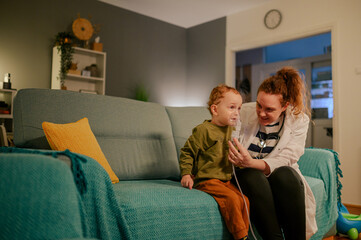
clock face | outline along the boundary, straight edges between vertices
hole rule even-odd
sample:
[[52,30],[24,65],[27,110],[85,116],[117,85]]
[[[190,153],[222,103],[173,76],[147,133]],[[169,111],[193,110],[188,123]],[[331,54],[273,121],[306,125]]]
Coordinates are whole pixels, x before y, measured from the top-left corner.
[[273,29],[277,28],[280,24],[282,19],[282,16],[280,11],[275,9],[271,9],[273,10],[268,11],[265,16],[264,18],[264,22],[265,26],[269,29]]

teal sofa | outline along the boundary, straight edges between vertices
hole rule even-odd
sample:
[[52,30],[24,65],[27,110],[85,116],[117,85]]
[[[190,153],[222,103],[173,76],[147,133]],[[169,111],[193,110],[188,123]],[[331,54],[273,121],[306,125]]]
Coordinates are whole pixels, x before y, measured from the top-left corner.
[[[143,102],[124,98],[46,89],[23,89],[18,92],[14,102],[14,148],[0,148],[0,178],[7,180],[0,182],[0,205],[2,209],[0,213],[0,239],[34,239],[80,239],[84,238],[107,239],[232,239],[220,215],[217,204],[212,197],[200,191],[182,188],[180,184],[180,173],[178,163],[179,151],[191,133],[193,127],[210,117],[208,110],[204,107],[166,107],[155,103]],[[337,176],[338,162],[334,152],[322,149],[306,149],[300,161],[300,167],[315,195],[317,203],[317,222],[319,230],[312,239],[322,239],[326,234],[330,235],[335,233],[334,227],[337,217]],[[42,122],[65,123],[74,122],[84,117],[88,118],[92,130],[111,167],[119,179],[120,183],[112,184],[105,170],[94,160],[86,156],[65,151],[51,151],[41,127]]]

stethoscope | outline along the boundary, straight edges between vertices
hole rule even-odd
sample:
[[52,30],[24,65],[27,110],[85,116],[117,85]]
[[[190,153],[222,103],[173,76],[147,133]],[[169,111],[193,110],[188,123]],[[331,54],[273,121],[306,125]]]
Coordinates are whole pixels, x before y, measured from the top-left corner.
[[261,149],[258,155],[257,159],[259,159],[259,158],[262,153],[263,149],[267,147],[266,139],[267,140],[275,139],[276,141],[275,147],[277,145],[280,139],[280,137],[279,135],[282,129],[283,129],[285,118],[285,114],[283,118],[282,124],[278,132],[276,133],[271,133],[266,136],[265,139],[263,139],[260,133],[260,126],[258,132],[256,136],[257,137],[259,138],[259,142],[258,145]]

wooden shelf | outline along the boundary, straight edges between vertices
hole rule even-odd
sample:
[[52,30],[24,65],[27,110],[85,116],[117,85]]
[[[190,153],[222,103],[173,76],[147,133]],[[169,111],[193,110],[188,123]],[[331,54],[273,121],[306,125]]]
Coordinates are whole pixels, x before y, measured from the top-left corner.
[[107,53],[103,52],[97,51],[89,49],[77,47],[74,47],[75,52],[78,52],[87,53],[91,55],[97,56],[98,55],[104,55]]
[[7,92],[12,93],[16,93],[17,90],[13,89],[0,89],[0,92]]
[[94,77],[90,77],[79,75],[71,74],[67,74],[67,78],[71,78],[78,79],[80,82],[81,80],[88,81],[105,81],[105,79],[104,78]]
[[[76,91],[84,90],[92,92],[97,92],[98,94],[105,95],[106,67],[106,53],[98,51],[76,47],[74,47],[73,62],[77,64],[77,70],[82,71],[88,66],[95,64],[97,67],[97,77],[93,76],[86,76],[68,73],[65,79],[65,84],[67,90]],[[58,79],[60,67],[60,54],[56,46],[53,49],[52,78],[51,85],[51,89],[61,89],[61,84],[59,79]]]
[[11,114],[0,114],[0,119],[12,119],[13,117],[13,115]]
[[0,89],[0,101],[3,101],[10,106],[9,107],[10,114],[0,114],[0,124],[4,124],[8,133],[13,131],[13,107],[13,101],[15,96],[17,92],[15,89]]

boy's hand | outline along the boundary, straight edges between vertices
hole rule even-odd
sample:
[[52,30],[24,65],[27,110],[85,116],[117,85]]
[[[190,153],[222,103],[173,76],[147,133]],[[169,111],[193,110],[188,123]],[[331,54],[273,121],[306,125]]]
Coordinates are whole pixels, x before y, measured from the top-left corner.
[[192,175],[187,174],[189,175],[184,175],[181,180],[181,185],[186,188],[192,189],[194,182],[192,177],[190,176]]

